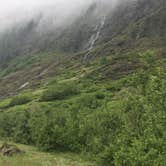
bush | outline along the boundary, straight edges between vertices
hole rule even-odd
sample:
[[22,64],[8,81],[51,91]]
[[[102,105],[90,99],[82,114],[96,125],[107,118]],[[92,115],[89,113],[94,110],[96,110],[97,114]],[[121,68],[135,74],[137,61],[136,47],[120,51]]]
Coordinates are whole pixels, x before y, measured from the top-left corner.
[[89,94],[84,94],[78,98],[77,101],[78,104],[80,108],[83,108],[81,109],[86,108],[95,109],[100,106],[100,104],[98,100],[97,100],[95,95]]
[[26,104],[31,101],[30,97],[29,96],[21,95],[19,96],[17,96],[12,99],[9,105],[9,106],[13,106]]
[[109,59],[108,61],[107,57],[102,57],[100,61],[101,66],[102,65],[106,65],[109,64]]
[[30,113],[27,111],[22,112],[20,115],[19,113],[15,120],[16,122],[15,126],[13,126],[13,132],[12,136],[14,141],[19,143],[26,144],[31,144],[32,142],[30,129],[29,125]]
[[102,91],[100,92],[101,91],[95,93],[95,95],[96,99],[101,100],[103,100],[105,97],[104,91],[103,93]]
[[62,85],[58,85],[50,88],[46,91],[43,94],[41,98],[41,101],[47,101],[60,100],[65,99],[67,97],[78,94],[78,90],[76,86],[73,84],[64,84]]
[[[160,76],[150,76],[149,74],[149,78],[146,82],[145,86],[140,86],[143,93],[137,94],[129,94],[124,104],[122,109],[124,109],[122,116],[123,122],[122,128],[119,133],[116,137],[114,144],[110,139],[111,146],[106,147],[105,151],[101,152],[100,159],[100,163],[105,166],[110,165],[116,165],[114,166],[125,165],[131,166],[133,165],[137,166],[142,165],[149,165],[153,166],[160,165],[164,165],[165,161],[165,150],[166,146],[165,141],[165,113],[166,107],[165,103],[166,89],[166,83],[165,79]],[[143,83],[143,81],[141,85],[145,83]]]

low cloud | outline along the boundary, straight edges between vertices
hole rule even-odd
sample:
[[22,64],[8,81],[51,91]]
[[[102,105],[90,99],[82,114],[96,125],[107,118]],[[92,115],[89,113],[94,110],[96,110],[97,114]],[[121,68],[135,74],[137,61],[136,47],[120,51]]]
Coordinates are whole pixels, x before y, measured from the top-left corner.
[[12,25],[13,24],[21,22],[19,21],[24,21],[32,18],[38,16],[36,15],[42,14],[45,19],[48,17],[53,17],[59,23],[61,23],[70,16],[70,18],[75,17],[78,15],[88,7],[94,0],[87,0],[89,1],[81,0],[32,0],[16,0],[12,1],[10,0],[6,0],[1,2],[0,10],[1,30],[3,27],[3,29]]
[[[6,1],[1,0],[0,13],[1,26],[0,29],[1,31],[12,26],[14,24],[22,24],[22,22],[28,21],[31,19],[35,18],[40,15],[42,16],[43,22],[41,22],[41,26],[45,24],[45,23],[49,21],[54,25],[61,26],[65,24],[66,23],[70,23],[88,8],[92,3],[96,2],[108,8],[114,8],[118,3],[123,2],[121,3],[126,3],[126,1],[136,1],[134,0],[4,0]],[[104,13],[104,8],[103,11]]]

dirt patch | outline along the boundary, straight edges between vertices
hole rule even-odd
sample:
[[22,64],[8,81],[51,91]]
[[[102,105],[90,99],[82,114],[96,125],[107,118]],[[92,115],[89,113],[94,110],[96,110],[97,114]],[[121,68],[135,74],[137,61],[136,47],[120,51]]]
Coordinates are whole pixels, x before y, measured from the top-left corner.
[[8,156],[9,157],[15,155],[17,155],[25,153],[25,152],[21,150],[17,147],[14,145],[9,144],[5,143],[0,147],[0,153],[4,156]]

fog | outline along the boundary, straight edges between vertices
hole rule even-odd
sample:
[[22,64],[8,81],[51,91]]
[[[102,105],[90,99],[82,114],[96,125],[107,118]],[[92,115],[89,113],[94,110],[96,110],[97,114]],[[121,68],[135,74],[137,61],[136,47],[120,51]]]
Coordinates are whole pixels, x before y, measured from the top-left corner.
[[[46,49],[53,47],[56,45],[57,49],[61,49],[65,51],[67,47],[72,52],[78,51],[85,48],[92,48],[100,36],[101,30],[104,26],[106,22],[110,22],[110,18],[115,15],[113,14],[115,9],[116,11],[118,5],[124,4],[128,6],[128,2],[132,2],[137,0],[4,0],[6,1],[0,0],[0,19],[1,23],[0,30],[0,63],[5,62],[8,57],[13,57],[16,55],[20,55],[28,53],[35,50]],[[85,37],[82,36],[83,40],[78,38],[81,29],[84,34],[83,28],[85,24]],[[121,7],[117,9],[121,9]]]
[[[0,31],[2,31],[7,28],[11,27],[14,24],[21,24],[23,20],[24,22],[34,18],[38,16],[42,16],[42,21],[40,22],[40,26],[42,26],[46,25],[50,20],[52,25],[60,26],[71,23],[87,9],[92,3],[97,2],[101,4],[99,5],[102,5],[113,8],[120,2],[124,2],[127,0],[4,0],[6,1],[0,0],[1,5],[0,8],[0,18],[1,24]],[[129,0],[132,1],[134,0]]]
[[62,22],[68,20],[68,16],[69,17],[73,18],[77,16],[87,8],[94,0],[86,0],[88,1],[82,0],[4,0],[6,1],[0,0],[1,5],[0,10],[1,30],[11,26],[13,24],[18,23],[21,21],[25,21],[33,18],[40,14],[45,18],[42,19],[48,19],[48,17],[54,17],[55,19],[56,24],[62,24]]

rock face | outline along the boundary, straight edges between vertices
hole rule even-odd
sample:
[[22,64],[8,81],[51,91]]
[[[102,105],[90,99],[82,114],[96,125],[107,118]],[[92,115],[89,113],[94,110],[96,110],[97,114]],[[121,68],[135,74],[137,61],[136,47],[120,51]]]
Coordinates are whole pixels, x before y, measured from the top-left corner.
[[14,145],[9,144],[5,143],[4,143],[0,149],[0,154],[1,152],[3,156],[10,156],[8,157],[15,155],[22,154],[26,152],[22,151]]

